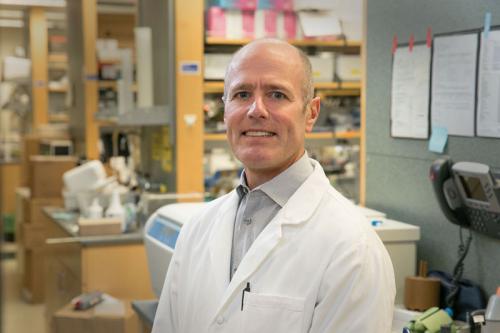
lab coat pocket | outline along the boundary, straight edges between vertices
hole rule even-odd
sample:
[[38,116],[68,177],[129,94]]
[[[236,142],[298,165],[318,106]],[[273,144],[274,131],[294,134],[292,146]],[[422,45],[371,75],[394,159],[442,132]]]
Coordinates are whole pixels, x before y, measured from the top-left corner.
[[261,294],[246,292],[244,298],[243,323],[243,333],[263,333],[267,332],[280,333],[296,333],[301,332],[303,321],[305,299],[281,296]]

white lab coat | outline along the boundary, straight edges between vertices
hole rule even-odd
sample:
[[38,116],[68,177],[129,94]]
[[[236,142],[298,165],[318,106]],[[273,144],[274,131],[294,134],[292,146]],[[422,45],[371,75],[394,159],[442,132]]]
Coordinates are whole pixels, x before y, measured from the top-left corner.
[[[233,278],[229,281],[230,258],[234,220],[239,197],[234,191],[208,204],[203,213],[182,228],[163,288],[153,328],[153,333],[192,333],[213,332],[246,333],[353,332],[388,333],[391,329],[395,287],[393,267],[384,246],[365,218],[359,214],[351,203],[331,187],[320,164],[312,159],[314,171],[257,238],[243,259]],[[242,306],[242,294],[248,282],[251,292],[245,292]]]

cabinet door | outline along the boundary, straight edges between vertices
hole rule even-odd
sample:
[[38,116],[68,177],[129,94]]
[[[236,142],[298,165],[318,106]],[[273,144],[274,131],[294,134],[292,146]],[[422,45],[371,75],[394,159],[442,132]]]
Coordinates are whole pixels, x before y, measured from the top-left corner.
[[77,276],[54,255],[48,255],[46,259],[45,284],[45,311],[47,327],[48,327],[47,332],[53,332],[52,319],[53,314],[67,304],[75,297],[82,293],[81,283],[81,279]]

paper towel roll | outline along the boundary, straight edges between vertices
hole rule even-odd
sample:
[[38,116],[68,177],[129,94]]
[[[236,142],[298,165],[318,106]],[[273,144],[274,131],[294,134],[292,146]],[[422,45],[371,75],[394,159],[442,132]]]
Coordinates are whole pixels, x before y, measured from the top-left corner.
[[152,46],[152,35],[151,28],[147,27],[136,27],[134,29],[136,50],[137,82],[138,90],[137,103],[138,107],[149,107],[153,106],[153,69]]
[[405,283],[405,291],[404,304],[407,309],[420,311],[424,311],[435,306],[439,306],[440,286],[440,280],[438,279],[415,276],[413,277],[407,277]]

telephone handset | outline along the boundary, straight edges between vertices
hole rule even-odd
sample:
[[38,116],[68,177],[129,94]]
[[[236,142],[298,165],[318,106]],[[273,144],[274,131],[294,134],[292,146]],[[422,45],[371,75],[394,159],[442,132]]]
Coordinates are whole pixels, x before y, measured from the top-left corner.
[[430,169],[430,176],[436,197],[441,208],[448,220],[455,224],[470,228],[479,232],[495,237],[500,238],[500,181],[496,178],[500,178],[500,176],[493,173],[489,166],[483,164],[471,162],[459,162],[453,164],[451,160],[447,158],[435,160]]
[[431,164],[430,176],[435,194],[441,209],[449,221],[455,224],[468,227],[469,225],[465,211],[465,208],[459,194],[451,173],[451,161],[448,159],[438,159]]

